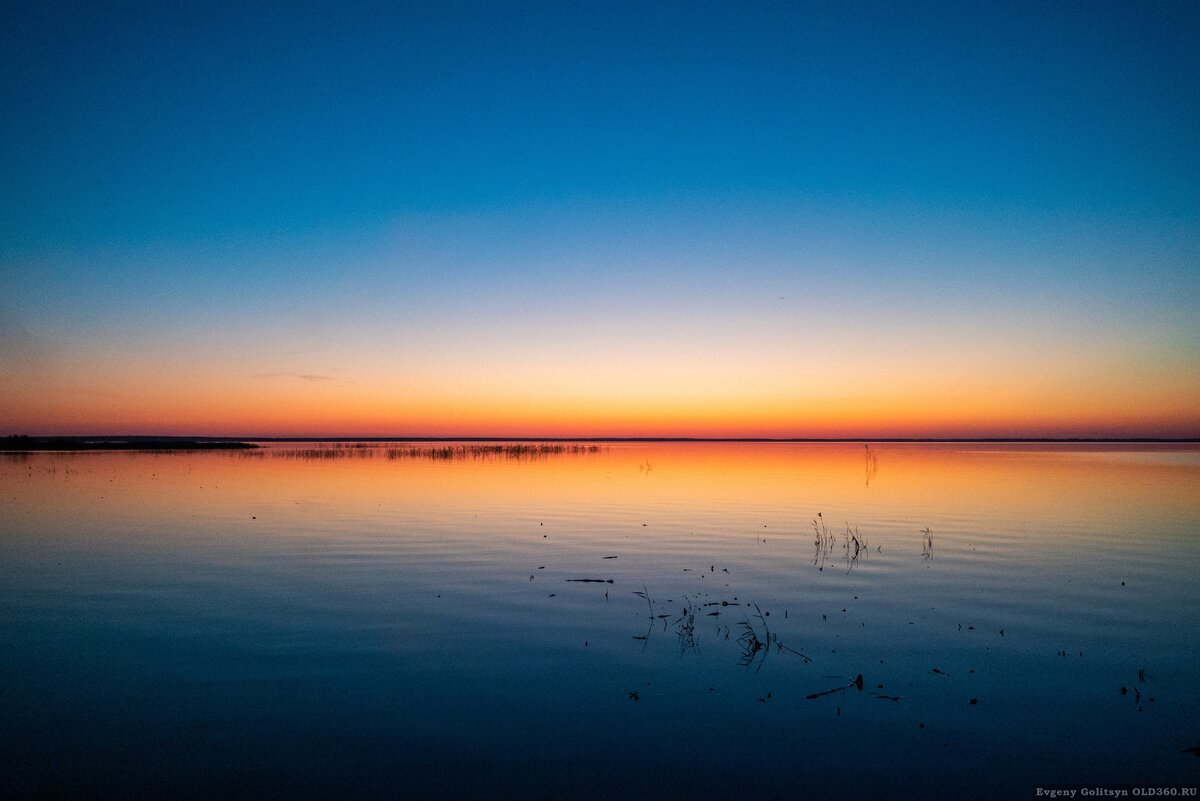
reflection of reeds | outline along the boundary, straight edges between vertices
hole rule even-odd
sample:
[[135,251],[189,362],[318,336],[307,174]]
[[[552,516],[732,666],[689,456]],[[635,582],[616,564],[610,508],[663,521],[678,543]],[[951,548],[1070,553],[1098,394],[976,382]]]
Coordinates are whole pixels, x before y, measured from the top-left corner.
[[876,454],[871,448],[869,444],[865,444],[865,486],[869,487],[871,481],[876,475],[878,468],[878,459]]
[[923,546],[922,555],[926,561],[931,560],[933,546],[931,529],[927,527],[919,532],[923,535]]

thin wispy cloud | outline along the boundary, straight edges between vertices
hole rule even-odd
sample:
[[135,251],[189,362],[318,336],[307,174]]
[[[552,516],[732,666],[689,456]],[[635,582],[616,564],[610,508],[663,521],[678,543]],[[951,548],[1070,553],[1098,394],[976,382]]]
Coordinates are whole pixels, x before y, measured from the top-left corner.
[[[252,374],[251,378],[260,379],[268,379],[291,378],[299,379],[304,381],[313,382],[335,381],[337,378],[331,375],[321,374],[302,373],[287,371],[289,372],[267,372]],[[343,383],[351,383],[344,380]]]

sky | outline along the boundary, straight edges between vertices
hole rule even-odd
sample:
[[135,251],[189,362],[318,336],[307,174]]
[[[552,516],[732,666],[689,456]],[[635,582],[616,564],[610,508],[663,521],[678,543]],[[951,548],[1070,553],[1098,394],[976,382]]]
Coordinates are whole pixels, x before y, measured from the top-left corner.
[[27,3],[0,9],[0,434],[147,434],[249,436],[1200,437],[1200,4],[1190,2],[634,3]]

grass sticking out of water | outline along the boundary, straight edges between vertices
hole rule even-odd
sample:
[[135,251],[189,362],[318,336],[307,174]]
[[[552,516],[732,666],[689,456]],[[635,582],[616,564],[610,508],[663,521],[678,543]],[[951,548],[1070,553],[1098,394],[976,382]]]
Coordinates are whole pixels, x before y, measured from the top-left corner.
[[500,460],[530,461],[563,455],[595,454],[604,450],[603,446],[592,444],[532,443],[436,445],[408,445],[383,448],[371,442],[323,443],[320,447],[296,448],[283,448],[272,451],[272,456],[279,459],[312,460],[340,460],[357,458],[368,459],[381,455],[388,460],[475,461]]

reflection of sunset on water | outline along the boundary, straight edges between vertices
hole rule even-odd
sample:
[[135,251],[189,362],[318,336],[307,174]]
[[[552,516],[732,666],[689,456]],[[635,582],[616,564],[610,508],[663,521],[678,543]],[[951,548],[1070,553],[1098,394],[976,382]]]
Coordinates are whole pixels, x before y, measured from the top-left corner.
[[[568,445],[535,458],[486,458],[486,450],[471,457],[471,445],[365,443],[358,447],[273,443],[252,452],[136,455],[99,453],[34,456],[31,462],[7,462],[9,471],[31,463],[58,480],[35,482],[23,500],[28,514],[86,516],[102,512],[124,518],[171,516],[181,501],[201,512],[221,517],[266,508],[286,514],[305,504],[345,505],[372,519],[383,510],[439,515],[454,521],[484,509],[519,515],[568,514],[577,509],[643,509],[678,522],[747,510],[770,525],[806,535],[816,511],[835,521],[863,522],[881,508],[920,520],[970,520],[971,527],[1011,528],[1013,510],[1021,509],[1029,529],[1123,525],[1136,529],[1158,519],[1179,519],[1191,513],[1197,489],[1194,446],[875,443],[869,447],[874,466],[868,470],[863,443],[828,444],[663,442]],[[426,453],[458,448],[465,458],[430,458]],[[74,491],[56,501],[61,482],[69,482]],[[388,457],[389,450],[403,450],[404,458]]]
[[[428,765],[490,749],[499,759],[456,782],[481,798],[505,780],[512,762],[536,751],[539,763],[618,762],[630,727],[637,729],[637,753],[655,767],[638,782],[671,794],[692,772],[670,758],[682,724],[689,749],[724,754],[763,775],[781,798],[800,785],[832,800],[866,748],[875,763],[922,764],[959,797],[984,780],[1012,795],[1053,768],[1064,753],[1098,780],[1129,781],[1151,766],[1159,780],[1187,776],[1178,745],[1193,732],[1200,605],[1196,587],[1200,449],[1193,445],[617,442],[605,443],[402,443],[272,442],[252,451],[33,453],[0,458],[0,555],[6,567],[0,593],[12,647],[0,650],[9,701],[26,734],[13,748],[42,786],[111,786],[128,779],[103,767],[137,760],[160,787],[198,780],[231,730],[253,739],[257,774],[293,789],[343,774],[343,759],[323,750],[296,766],[294,738],[315,732],[364,754],[364,769],[433,797],[443,774]],[[47,777],[39,766],[64,742],[105,759]],[[958,750],[929,748],[930,735],[1004,756],[986,764],[960,762]],[[832,738],[856,747],[831,749],[817,765],[791,758],[796,749],[827,748]],[[893,774],[883,770],[859,781],[875,797],[887,797]],[[105,702],[106,692],[128,685],[138,689],[120,704]],[[597,785],[615,791],[628,777],[606,772]],[[428,743],[414,751],[379,744],[412,739]],[[169,777],[152,768],[163,752],[172,766]],[[76,711],[105,707],[102,725]],[[728,777],[716,779],[725,798],[736,789]]]

